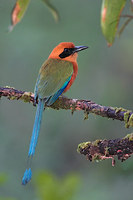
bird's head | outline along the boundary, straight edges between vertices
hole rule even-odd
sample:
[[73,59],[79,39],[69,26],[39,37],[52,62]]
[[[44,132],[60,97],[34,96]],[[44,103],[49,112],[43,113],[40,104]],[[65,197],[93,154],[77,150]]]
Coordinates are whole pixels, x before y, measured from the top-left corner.
[[49,57],[50,58],[55,59],[59,59],[68,61],[72,62],[76,62],[78,53],[80,51],[89,48],[86,46],[75,46],[73,43],[69,42],[63,42],[61,43],[57,46],[54,48]]

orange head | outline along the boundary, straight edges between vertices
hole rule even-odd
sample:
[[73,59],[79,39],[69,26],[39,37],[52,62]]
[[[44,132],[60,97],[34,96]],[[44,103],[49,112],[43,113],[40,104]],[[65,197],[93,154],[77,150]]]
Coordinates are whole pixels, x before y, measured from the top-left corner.
[[70,62],[75,63],[77,59],[77,54],[79,51],[89,48],[86,46],[75,46],[73,43],[69,42],[63,42],[61,43],[54,48],[49,57],[50,58],[54,59],[58,59],[65,60]]
[[73,43],[69,42],[63,42],[61,43],[57,46],[54,48],[49,57],[49,58],[56,59],[65,60],[71,62],[73,65],[73,73],[70,81],[64,91],[65,92],[70,88],[74,81],[76,77],[78,72],[77,58],[77,54],[79,51],[89,48],[86,46],[75,46]]

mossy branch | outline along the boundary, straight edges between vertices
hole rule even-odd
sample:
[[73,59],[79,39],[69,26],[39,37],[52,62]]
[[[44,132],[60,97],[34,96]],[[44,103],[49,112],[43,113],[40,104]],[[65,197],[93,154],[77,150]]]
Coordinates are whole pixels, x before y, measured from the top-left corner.
[[112,166],[116,165],[115,164],[115,156],[119,159],[117,160],[121,160],[122,162],[128,159],[133,153],[133,133],[131,134],[129,134],[125,137],[120,139],[108,140],[97,140],[93,142],[85,142],[78,145],[78,152],[86,156],[88,160],[93,161],[101,161],[107,159],[112,159]]
[[[133,112],[129,110],[122,108],[113,107],[103,106],[97,104],[90,100],[86,100],[70,99],[66,97],[62,96],[54,103],[54,104],[50,106],[51,108],[56,109],[62,109],[71,110],[73,115],[74,110],[75,111],[78,111],[83,110],[85,115],[84,119],[86,119],[88,118],[88,114],[91,113],[105,117],[114,119],[122,121],[126,122],[125,123],[126,128],[133,127]],[[5,96],[3,97],[7,97],[10,100],[22,100],[25,102],[29,102],[34,103],[34,94],[30,92],[28,92],[17,90],[14,88],[6,86],[7,87],[0,87],[0,97]]]
[[[125,137],[121,139],[107,140],[97,140],[93,142],[86,142],[79,144],[78,148],[78,152],[79,152],[84,155],[86,155],[88,160],[92,161],[96,160],[97,161],[108,159],[112,159],[112,164],[114,167],[115,161],[114,157],[117,156],[119,160],[123,161],[129,158],[133,153],[133,134],[130,134]],[[52,108],[57,110],[62,109],[71,110],[72,115],[74,111],[79,111],[83,110],[85,115],[85,116],[84,120],[88,118],[88,114],[91,113],[105,117],[123,121],[125,122],[126,129],[133,125],[133,113],[132,111],[121,108],[110,107],[104,106],[99,105],[90,100],[88,100],[68,99],[67,97],[61,96],[54,104],[50,106]],[[3,97],[7,97],[10,100],[22,100],[25,102],[30,102],[34,104],[34,94],[30,92],[21,91],[11,87],[6,86],[8,87],[0,87],[0,97],[5,96]]]

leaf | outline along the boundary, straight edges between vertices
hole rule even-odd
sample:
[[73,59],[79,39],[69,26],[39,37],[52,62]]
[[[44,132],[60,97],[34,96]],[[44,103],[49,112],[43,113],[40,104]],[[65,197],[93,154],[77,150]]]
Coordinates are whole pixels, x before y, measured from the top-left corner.
[[6,182],[7,178],[6,174],[2,173],[0,175],[0,185],[4,184]]
[[109,47],[110,46],[113,44],[116,34],[118,27],[120,16],[123,9],[126,3],[126,0],[103,0],[102,4],[101,15],[101,26],[103,34],[107,41]]
[[27,8],[29,4],[30,0],[17,0],[17,1],[13,9],[11,16],[12,24],[9,28],[10,32],[19,21],[20,23],[20,21],[23,17]]
[[53,16],[56,22],[60,21],[59,20],[59,14],[57,10],[50,2],[50,0],[42,0],[47,6],[51,12],[51,13]]
[[42,171],[37,174],[35,181],[36,189],[37,189],[37,193],[40,199],[53,200],[67,200],[72,199],[73,195],[74,197],[75,192],[78,187],[80,180],[78,175],[76,174],[70,174],[63,178],[59,178],[52,174],[53,173],[47,172]]
[[119,37],[125,29],[126,27],[132,19],[133,18],[128,18],[122,26],[119,31],[118,33]]
[[71,174],[73,173],[69,174],[64,178],[62,185],[62,189],[61,191],[64,195],[63,194],[64,199],[62,200],[66,200],[71,199],[78,188],[80,181],[78,174]]

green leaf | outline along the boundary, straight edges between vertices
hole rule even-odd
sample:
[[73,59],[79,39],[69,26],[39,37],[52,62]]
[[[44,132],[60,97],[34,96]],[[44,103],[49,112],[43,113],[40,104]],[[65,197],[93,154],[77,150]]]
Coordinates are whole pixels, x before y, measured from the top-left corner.
[[2,173],[0,175],[0,185],[2,185],[6,182],[7,178],[6,174]]
[[121,13],[126,3],[126,0],[103,0],[102,4],[101,15],[101,26],[103,34],[106,39],[109,46],[111,46],[113,44],[116,34],[118,27],[119,22]]
[[59,20],[59,14],[57,10],[50,2],[50,0],[42,0],[47,6],[48,7],[56,22],[60,21]]
[[62,179],[61,177],[60,179],[58,178],[54,175],[49,172],[43,172],[43,171],[39,173],[38,174],[35,179],[35,184],[37,189],[37,193],[40,199],[53,200],[68,200],[72,198],[75,193],[75,189],[76,191],[78,184],[79,186],[79,176],[74,174],[70,174],[68,175],[64,178]]
[[74,193],[78,187],[79,185],[80,179],[79,181],[79,176],[76,174],[68,174],[64,179],[62,185],[62,192],[64,195],[63,194],[64,199],[62,200],[67,200],[72,198],[74,194]]
[[17,0],[17,1],[13,9],[11,16],[12,21],[12,25],[10,27],[10,32],[19,21],[20,23],[20,21],[23,17],[27,8],[29,4],[30,0]]

